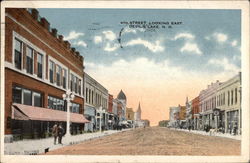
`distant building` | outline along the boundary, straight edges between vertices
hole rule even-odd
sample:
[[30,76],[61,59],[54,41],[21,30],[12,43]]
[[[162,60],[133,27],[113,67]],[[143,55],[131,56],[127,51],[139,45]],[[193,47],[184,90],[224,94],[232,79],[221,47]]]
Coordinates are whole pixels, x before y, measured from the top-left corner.
[[188,128],[190,127],[191,129],[193,125],[193,121],[192,117],[193,119],[192,110],[192,101],[188,101],[188,96],[186,99],[186,124]]
[[195,130],[200,129],[202,122],[201,123],[201,118],[199,104],[199,96],[195,97],[192,101],[191,109],[192,111],[193,123],[193,127]]
[[150,127],[150,121],[146,119],[142,120],[141,120],[143,124],[143,127]]
[[211,85],[208,85],[207,89],[201,91],[199,95],[200,106],[202,119],[202,127],[204,130],[205,126],[208,126],[213,128],[217,127],[215,125],[215,121],[213,115],[213,113],[216,108],[216,92],[218,88],[219,88],[222,83],[217,80],[216,83],[211,83]]
[[87,125],[85,125],[85,131],[92,131],[98,129],[99,129],[100,121],[100,108],[104,110],[104,111],[102,114],[102,123],[103,128],[107,127],[108,123],[108,96],[109,98],[108,90],[93,78],[89,75],[90,74],[85,73],[85,99],[86,101],[85,106],[85,110],[86,110],[85,114],[91,122]]
[[217,88],[216,97],[216,106],[218,113],[219,114],[215,114],[214,120],[215,118],[216,125],[215,127],[224,128],[225,132],[230,133],[232,133],[235,127],[237,133],[240,134],[241,132],[241,125],[242,127],[241,120],[241,94],[242,96],[241,87],[241,73],[240,73],[228,80],[222,84]]
[[179,126],[180,114],[180,107],[170,107],[169,110],[169,114],[170,120],[169,124],[171,127],[175,127]]
[[139,103],[137,111],[135,113],[135,121],[140,121],[141,119],[141,108],[140,103]]
[[120,119],[118,120],[122,121],[126,120],[126,110],[127,100],[126,96],[122,90],[121,90],[118,95],[117,97],[118,103],[119,113],[119,117]]
[[134,114],[135,114],[132,108],[127,108],[126,111],[126,118],[127,120],[131,120],[134,121]]
[[161,120],[163,121],[159,121],[158,126],[163,127],[168,127],[169,126],[169,122],[171,121],[167,120]]

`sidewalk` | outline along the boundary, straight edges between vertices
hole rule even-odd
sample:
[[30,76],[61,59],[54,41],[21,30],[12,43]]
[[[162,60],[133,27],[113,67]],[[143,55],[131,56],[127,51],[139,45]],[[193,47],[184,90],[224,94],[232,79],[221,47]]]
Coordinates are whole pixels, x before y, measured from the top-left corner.
[[4,146],[4,154],[7,155],[34,155],[42,153],[45,153],[45,150],[49,151],[64,147],[64,146],[81,143],[82,142],[88,140],[94,139],[109,135],[116,133],[122,132],[130,130],[131,129],[124,129],[120,131],[115,130],[111,130],[105,131],[101,133],[100,132],[90,133],[86,133],[78,135],[73,135],[70,143],[68,144],[64,144],[65,139],[65,137],[62,138],[62,142],[63,144],[58,144],[54,145],[54,137],[47,138],[41,139],[27,139],[19,141],[16,141],[12,143],[5,143]]
[[237,140],[241,140],[241,135],[232,135],[228,133],[224,133],[224,134],[220,132],[216,133],[212,133],[214,134],[210,135],[210,132],[208,132],[197,130],[190,130],[190,131],[187,129],[179,129],[171,128],[169,129],[174,130],[188,132],[196,134],[205,135],[210,136],[214,136],[228,138]]

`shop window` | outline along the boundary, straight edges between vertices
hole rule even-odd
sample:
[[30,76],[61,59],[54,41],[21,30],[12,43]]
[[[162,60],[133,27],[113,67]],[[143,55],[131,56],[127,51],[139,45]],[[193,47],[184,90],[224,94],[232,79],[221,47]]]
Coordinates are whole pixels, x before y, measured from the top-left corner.
[[24,89],[23,90],[23,104],[28,105],[32,105],[32,94],[30,90]]
[[48,96],[48,108],[56,110],[66,111],[65,107],[65,103],[63,99],[57,98],[56,97]]
[[54,71],[55,67],[54,69],[54,63],[55,62],[49,61],[49,75],[50,83],[54,83],[54,73],[55,69]]
[[37,58],[37,76],[40,78],[44,77],[43,76],[43,55],[38,53]]
[[26,63],[26,69],[27,73],[32,74],[33,74],[33,57],[34,59],[33,55],[34,57],[33,53],[33,49],[29,47],[27,48]]
[[17,69],[21,69],[22,57],[22,42],[16,39],[15,40],[15,54],[14,58],[15,66]]

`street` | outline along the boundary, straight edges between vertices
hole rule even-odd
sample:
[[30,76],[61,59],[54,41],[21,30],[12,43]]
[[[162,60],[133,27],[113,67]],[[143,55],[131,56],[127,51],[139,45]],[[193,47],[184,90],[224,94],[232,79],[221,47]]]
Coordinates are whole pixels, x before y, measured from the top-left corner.
[[240,155],[240,149],[241,143],[239,140],[235,140],[227,138],[218,137],[201,135],[187,132],[172,130],[167,128],[157,127],[149,127],[145,128],[137,128],[137,129],[119,133],[93,140],[86,141],[82,143],[76,145],[68,146],[46,153],[48,155],[184,155],[211,156],[234,155]]

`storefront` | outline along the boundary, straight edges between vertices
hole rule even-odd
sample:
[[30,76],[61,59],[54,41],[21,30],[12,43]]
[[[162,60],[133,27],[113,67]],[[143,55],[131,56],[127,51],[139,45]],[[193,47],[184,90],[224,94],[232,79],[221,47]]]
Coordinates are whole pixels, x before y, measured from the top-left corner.
[[[52,136],[51,130],[53,126],[56,122],[62,125],[66,132],[66,126],[67,112],[63,111],[44,108],[13,103],[12,106],[12,110],[11,125],[13,138],[14,140],[27,139],[45,138],[51,136]],[[78,134],[82,133],[85,124],[89,122],[82,114],[72,113],[70,113],[71,129],[71,134]]]
[[96,121],[95,118],[96,112],[94,107],[88,106],[85,105],[84,111],[84,115],[89,122],[90,123],[86,123],[84,129],[85,132],[92,132],[96,130],[96,123],[95,125]]

